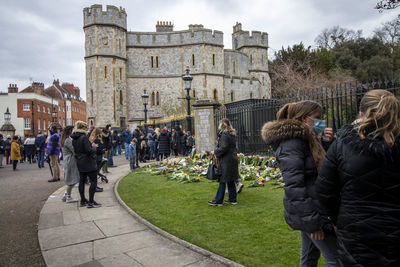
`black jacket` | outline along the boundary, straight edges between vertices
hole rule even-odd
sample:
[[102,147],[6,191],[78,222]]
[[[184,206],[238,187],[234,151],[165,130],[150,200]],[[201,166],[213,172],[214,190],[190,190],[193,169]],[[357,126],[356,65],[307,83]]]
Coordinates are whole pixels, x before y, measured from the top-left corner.
[[217,146],[214,151],[214,153],[218,160],[218,169],[221,169],[222,175],[219,180],[219,182],[229,182],[239,178],[239,172],[238,167],[239,161],[237,156],[236,141],[236,136],[235,136],[225,132],[219,135],[218,140]]
[[265,142],[275,150],[276,154],[276,159],[283,176],[285,194],[283,199],[285,220],[292,229],[304,231],[310,233],[323,229],[325,233],[332,233],[333,229],[332,225],[328,217],[321,211],[315,192],[315,183],[318,174],[316,165],[309,145],[310,131],[306,129],[307,125],[297,120],[287,120],[276,122],[270,122],[264,125],[262,131],[262,136]]
[[362,140],[358,135],[356,126],[344,126],[338,134],[338,138],[331,146],[324,161],[316,184],[317,194],[323,208],[336,222],[340,257],[344,266],[400,266],[400,137],[396,141],[394,147],[390,148],[383,140],[368,138]]
[[158,138],[159,145],[158,149],[158,153],[161,154],[170,154],[170,137],[168,133],[166,132],[161,132]]
[[92,147],[92,146],[85,132],[77,130],[77,131],[70,135],[73,140],[72,143],[74,148],[75,154],[77,161],[77,165],[79,172],[90,172],[97,171],[96,154],[96,148]]

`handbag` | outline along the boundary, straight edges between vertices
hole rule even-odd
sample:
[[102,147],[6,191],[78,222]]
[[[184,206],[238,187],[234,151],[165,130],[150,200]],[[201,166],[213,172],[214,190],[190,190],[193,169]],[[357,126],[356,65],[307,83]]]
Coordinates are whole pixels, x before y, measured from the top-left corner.
[[221,171],[220,171],[215,163],[211,162],[209,165],[206,176],[208,178],[206,179],[214,180],[218,180],[221,176],[222,175]]

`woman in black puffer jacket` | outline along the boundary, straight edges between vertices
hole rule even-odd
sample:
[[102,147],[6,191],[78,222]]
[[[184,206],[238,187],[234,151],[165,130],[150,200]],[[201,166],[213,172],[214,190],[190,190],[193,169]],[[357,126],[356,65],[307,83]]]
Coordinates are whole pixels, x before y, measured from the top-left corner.
[[337,226],[337,231],[340,261],[343,266],[400,266],[400,139],[399,100],[390,92],[383,90],[371,90],[363,97],[360,104],[360,118],[355,125],[346,126],[339,132],[337,140],[332,144],[323,163],[316,185],[317,195],[324,210],[334,221]]
[[[302,242],[300,266],[317,266],[321,252],[325,259],[325,266],[337,266],[337,256],[336,237],[329,217],[321,211],[315,192],[315,182],[318,175],[318,170],[322,163],[325,153],[318,136],[324,129],[324,121],[321,120],[322,108],[318,103],[311,101],[302,101],[302,102],[286,104],[277,114],[277,121],[269,122],[262,127],[262,134],[263,140],[276,151],[276,158],[283,176],[284,184],[284,216],[287,223],[292,229],[301,231],[301,238]],[[325,127],[325,138],[332,140],[332,129]]]
[[237,194],[235,184],[235,180],[239,178],[239,174],[238,167],[239,161],[237,156],[236,141],[236,131],[232,127],[230,121],[224,117],[219,124],[218,131],[218,136],[217,145],[214,151],[214,155],[218,158],[218,168],[221,172],[221,176],[219,179],[219,187],[217,191],[216,195],[213,201],[208,201],[208,204],[212,206],[222,206],[224,198],[226,185],[228,186],[228,190],[229,198],[225,203],[233,205],[237,205]]

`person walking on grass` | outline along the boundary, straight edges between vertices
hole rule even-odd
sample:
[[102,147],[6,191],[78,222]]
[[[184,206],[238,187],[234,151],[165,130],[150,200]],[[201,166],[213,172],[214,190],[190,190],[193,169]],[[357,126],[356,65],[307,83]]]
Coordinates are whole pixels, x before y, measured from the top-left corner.
[[20,147],[18,143],[18,138],[20,138],[16,135],[14,135],[12,139],[11,146],[11,159],[13,166],[13,171],[17,171],[18,170],[17,167],[18,161],[22,160],[21,159],[21,156]]
[[64,181],[66,185],[66,190],[62,199],[65,203],[71,203],[79,201],[71,196],[72,189],[79,181],[79,171],[78,169],[71,137],[70,136],[74,128],[73,126],[66,126],[63,131],[61,137],[61,144],[63,155]]
[[370,90],[360,101],[360,119],[353,125],[346,125],[338,132],[336,141],[330,147],[321,168],[316,184],[316,193],[324,212],[331,217],[337,228],[340,266],[400,266],[400,123],[400,102],[391,92],[384,90]]
[[[77,121],[73,132],[71,135],[72,143],[77,161],[77,166],[80,173],[79,187],[80,201],[80,207],[87,206],[87,208],[96,208],[102,205],[94,200],[97,183],[97,166],[95,154],[97,145],[94,143],[91,144],[87,135],[88,126],[85,122],[81,121]],[[88,177],[90,181],[89,196],[89,200],[86,199],[85,194],[85,184]]]
[[53,182],[60,181],[60,170],[58,162],[61,149],[60,148],[60,137],[57,130],[57,126],[53,125],[50,130],[50,136],[48,139],[47,145],[46,152],[50,159],[50,163],[53,175],[52,179],[48,180],[48,182]]
[[321,164],[325,156],[325,152],[318,135],[324,130],[326,140],[333,140],[332,129],[323,130],[325,122],[321,120],[322,108],[317,102],[305,100],[300,102],[287,104],[279,110],[276,121],[266,123],[262,128],[262,137],[268,146],[272,147],[276,153],[276,158],[283,176],[284,186],[284,216],[287,223],[292,229],[301,231],[301,252],[300,267],[317,267],[321,252],[325,259],[325,266],[337,266],[337,255],[336,237],[331,219],[326,213],[322,212],[315,192],[315,184]]
[[237,194],[235,184],[235,179],[239,179],[239,161],[237,156],[236,139],[236,131],[232,127],[230,121],[225,118],[220,121],[218,129],[218,134],[217,145],[214,151],[214,155],[215,155],[218,161],[218,169],[221,170],[221,176],[219,179],[219,186],[215,197],[213,201],[208,201],[208,204],[212,206],[222,206],[224,199],[226,184],[228,187],[228,192],[229,198],[224,202],[232,205],[237,205]]
[[127,148],[126,154],[127,152],[130,160],[130,170],[132,171],[136,169],[136,156],[137,158],[136,149],[137,142],[136,138],[133,138],[130,145]]

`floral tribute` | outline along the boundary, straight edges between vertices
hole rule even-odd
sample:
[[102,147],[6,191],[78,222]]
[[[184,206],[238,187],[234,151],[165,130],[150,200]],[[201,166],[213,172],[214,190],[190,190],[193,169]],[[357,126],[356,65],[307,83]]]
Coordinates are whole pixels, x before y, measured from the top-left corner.
[[[161,162],[145,166],[136,172],[157,175],[164,175],[169,180],[173,180],[184,183],[192,183],[207,180],[206,177],[208,167],[212,160],[213,156],[212,152],[207,152],[199,154],[194,154],[193,157],[168,158]],[[282,179],[282,175],[277,165],[275,157],[271,157],[263,156],[238,154],[240,179],[242,181],[249,187],[263,187],[267,181],[281,188],[284,184]]]

